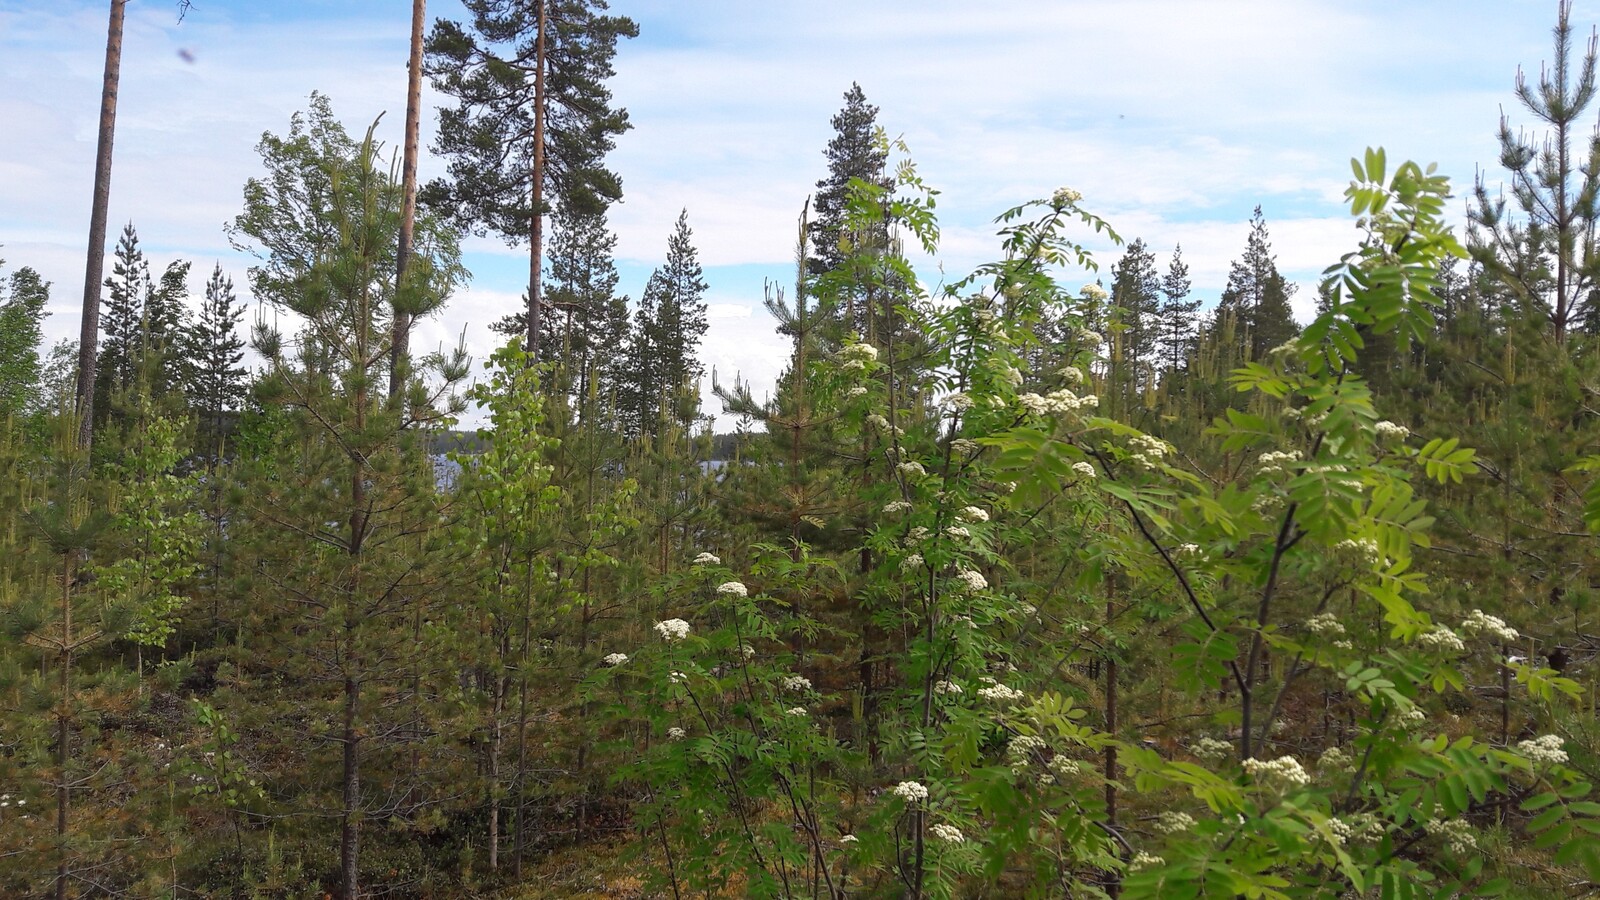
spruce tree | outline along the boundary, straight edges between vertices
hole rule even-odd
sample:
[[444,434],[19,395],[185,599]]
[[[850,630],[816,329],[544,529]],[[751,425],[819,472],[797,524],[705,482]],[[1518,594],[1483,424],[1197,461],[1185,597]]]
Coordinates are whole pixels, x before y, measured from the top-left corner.
[[850,179],[854,178],[888,187],[889,181],[883,172],[888,155],[875,138],[878,107],[868,103],[859,83],[852,83],[851,89],[844,94],[845,106],[830,120],[835,132],[824,152],[828,165],[828,175],[817,182],[813,203],[814,214],[807,227],[811,248],[807,263],[807,273],[815,276],[838,266],[848,254],[841,247]]
[[181,395],[185,386],[186,361],[183,357],[183,343],[189,320],[187,280],[191,265],[188,261],[175,261],[168,265],[158,282],[152,285],[145,301],[141,316],[138,366],[153,398],[160,400]]
[[450,212],[458,221],[481,233],[496,233],[512,244],[527,242],[530,250],[526,327],[531,358],[538,363],[543,297],[543,221],[554,200],[577,211],[597,212],[621,197],[621,181],[603,162],[618,136],[629,127],[626,111],[614,106],[606,80],[612,76],[617,39],[638,36],[638,26],[628,17],[608,15],[606,0],[465,0],[471,24],[437,20],[426,44],[427,70],[436,89],[456,99],[456,106],[442,108],[435,151],[449,158],[449,177],[428,184],[422,202]]
[[134,382],[138,373],[144,304],[151,291],[148,263],[140,247],[136,230],[131,222],[125,226],[115,251],[112,276],[106,279],[107,294],[100,325],[103,336],[95,369],[94,417],[97,428],[105,423],[111,415],[113,397],[129,388]]
[[187,392],[192,406],[200,417],[203,454],[213,459],[221,454],[226,415],[235,410],[244,397],[247,371],[242,365],[245,343],[239,331],[239,324],[244,312],[235,295],[232,279],[224,275],[219,262],[208,280],[201,308],[184,335],[183,342],[188,364]]
[[1141,239],[1135,239],[1127,247],[1121,260],[1113,267],[1110,297],[1113,332],[1108,338],[1115,348],[1113,360],[1123,371],[1127,389],[1137,390],[1149,382],[1153,371],[1158,344],[1158,319],[1161,295],[1161,280],[1155,266],[1155,257]]
[[1193,348],[1197,335],[1199,299],[1190,300],[1191,284],[1188,268],[1182,258],[1181,244],[1174,249],[1167,272],[1160,284],[1162,299],[1160,309],[1159,340],[1163,365],[1168,372],[1176,372],[1185,367],[1187,359]]
[[1244,255],[1233,263],[1217,311],[1218,318],[1233,315],[1238,323],[1237,340],[1249,360],[1260,360],[1270,350],[1281,345],[1299,333],[1289,302],[1296,286],[1286,281],[1278,271],[1271,247],[1261,207],[1256,206],[1251,222],[1251,228]]
[[687,428],[698,416],[698,384],[704,369],[696,354],[708,326],[705,294],[707,287],[684,209],[680,215],[669,238],[666,263],[653,272],[643,292],[637,314],[631,355],[636,379],[633,424],[638,433],[654,433],[659,430],[657,419],[662,417]]

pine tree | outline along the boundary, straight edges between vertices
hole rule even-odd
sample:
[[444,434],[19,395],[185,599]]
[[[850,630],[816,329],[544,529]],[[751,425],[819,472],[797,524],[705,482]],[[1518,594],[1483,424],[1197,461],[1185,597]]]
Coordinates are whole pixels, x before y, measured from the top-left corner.
[[[1469,244],[1473,259],[1511,288],[1514,303],[1527,315],[1543,321],[1559,344],[1580,318],[1587,332],[1600,334],[1600,250],[1595,235],[1600,223],[1600,143],[1589,138],[1583,120],[1596,95],[1597,44],[1592,37],[1577,69],[1572,61],[1571,1],[1562,0],[1554,33],[1554,63],[1542,69],[1538,85],[1530,85],[1519,68],[1515,91],[1520,104],[1549,132],[1532,138],[1514,131],[1503,113],[1499,125],[1500,161],[1510,177],[1510,195],[1523,221],[1512,219],[1504,197],[1492,196],[1481,174],[1475,186],[1469,210]],[[1573,150],[1573,139],[1587,142],[1587,149]]]
[[605,82],[614,74],[612,62],[618,38],[638,36],[638,26],[627,17],[607,15],[605,0],[466,0],[471,26],[439,19],[427,41],[427,70],[436,89],[455,98],[458,105],[442,109],[435,151],[449,158],[449,177],[429,184],[422,201],[451,212],[457,221],[482,232],[494,232],[513,244],[528,241],[530,252],[527,322],[530,355],[536,363],[542,328],[543,220],[554,199],[576,211],[597,212],[621,197],[621,180],[604,165],[604,156],[629,126],[626,111],[615,107]]
[[25,413],[38,407],[40,400],[42,322],[48,311],[50,283],[45,281],[32,268],[24,267],[11,274],[6,290],[0,290],[0,420]]
[[232,279],[224,275],[219,262],[208,280],[200,310],[184,335],[183,343],[188,362],[188,396],[201,421],[203,454],[212,459],[221,456],[226,414],[236,409],[244,397],[247,371],[242,365],[245,343],[239,331],[239,324],[244,312],[235,295]]
[[158,282],[152,285],[144,303],[141,317],[138,366],[153,398],[159,401],[180,395],[184,389],[186,361],[183,357],[183,340],[188,327],[188,275],[192,265],[187,261],[175,261],[168,265]]
[[1159,340],[1163,364],[1168,372],[1175,372],[1184,368],[1188,357],[1192,350],[1197,336],[1199,299],[1189,300],[1191,285],[1188,268],[1182,259],[1181,244],[1174,249],[1167,272],[1160,285],[1162,300],[1160,311]]
[[1251,221],[1251,228],[1244,255],[1233,263],[1217,311],[1218,318],[1230,314],[1236,317],[1241,351],[1251,360],[1260,360],[1270,350],[1296,336],[1300,330],[1294,321],[1289,299],[1297,287],[1284,279],[1277,269],[1261,208],[1257,206]]

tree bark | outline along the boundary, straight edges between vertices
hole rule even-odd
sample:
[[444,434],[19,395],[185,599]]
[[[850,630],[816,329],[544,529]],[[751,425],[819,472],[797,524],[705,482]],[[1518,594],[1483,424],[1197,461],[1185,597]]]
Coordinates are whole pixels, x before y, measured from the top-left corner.
[[[402,211],[397,256],[395,289],[398,296],[412,254],[416,209],[423,45],[426,0],[413,0],[410,54],[408,65],[408,93],[402,168]],[[403,374],[408,358],[411,317],[395,309],[392,326],[389,396],[392,401],[401,394],[404,383]]]
[[536,38],[535,67],[534,156],[532,175],[530,247],[530,264],[527,321],[528,333],[527,347],[530,365],[538,365],[541,323],[542,253],[544,186],[546,159],[545,133],[546,119],[545,73],[546,65],[546,35],[548,28],[548,0],[539,0],[538,33]]
[[341,824],[341,878],[345,900],[359,900],[359,871],[358,867],[360,822],[360,763],[357,727],[357,715],[360,687],[354,678],[346,677],[344,685],[343,775],[343,812]]
[[126,0],[111,0],[107,35],[94,187],[87,253],[80,337],[75,409],[79,417],[79,444],[86,449],[92,445],[92,415],[100,308],[115,124]]

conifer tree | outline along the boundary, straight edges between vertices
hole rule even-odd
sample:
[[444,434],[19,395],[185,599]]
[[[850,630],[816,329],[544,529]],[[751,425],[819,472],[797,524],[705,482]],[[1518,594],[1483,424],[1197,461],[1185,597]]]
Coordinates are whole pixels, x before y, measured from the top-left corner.
[[[1522,221],[1514,219],[1503,196],[1493,195],[1480,174],[1469,209],[1469,245],[1474,259],[1510,287],[1514,304],[1526,315],[1543,321],[1558,344],[1564,342],[1569,329],[1581,321],[1588,333],[1600,333],[1600,307],[1596,289],[1600,282],[1600,249],[1596,242],[1596,228],[1600,226],[1600,142],[1593,141],[1583,120],[1596,95],[1597,43],[1592,36],[1580,62],[1573,60],[1571,0],[1561,0],[1554,32],[1554,60],[1542,69],[1537,85],[1529,83],[1519,67],[1515,91],[1521,106],[1549,131],[1539,137],[1512,130],[1509,118],[1502,114],[1499,125],[1500,162],[1510,176],[1509,192]],[[1574,140],[1587,143],[1574,149]]]
[[835,132],[824,152],[828,165],[828,175],[817,182],[812,208],[814,213],[807,226],[810,243],[807,272],[814,277],[838,266],[848,253],[842,247],[850,180],[854,178],[887,187],[889,183],[884,174],[887,152],[876,139],[878,107],[868,103],[859,83],[852,83],[851,89],[844,94],[845,106],[830,120]]
[[131,221],[125,226],[115,251],[112,276],[106,279],[107,296],[99,323],[103,334],[96,369],[94,412],[96,427],[106,422],[111,413],[113,397],[133,384],[138,373],[144,305],[152,290],[148,264],[139,245],[137,234]]
[[159,402],[182,393],[186,383],[183,341],[187,330],[189,317],[187,281],[191,263],[179,260],[168,265],[158,282],[152,285],[145,301],[141,316],[138,364],[142,378],[146,379],[151,397]]
[[687,428],[698,416],[698,384],[704,369],[696,354],[708,326],[705,282],[685,210],[680,215],[668,240],[667,262],[653,272],[645,288],[636,315],[631,356],[636,376],[633,424],[638,433],[656,433],[658,416]]
[[221,454],[226,414],[235,410],[244,397],[247,371],[242,365],[245,343],[238,329],[244,310],[237,300],[232,279],[224,274],[219,262],[208,280],[200,309],[184,335],[184,347],[188,365],[188,396],[200,419],[204,436],[202,450],[211,459]]
[[1160,321],[1158,337],[1163,365],[1168,372],[1175,372],[1183,368],[1195,342],[1197,332],[1199,299],[1189,300],[1191,285],[1188,268],[1182,258],[1181,244],[1175,248],[1166,274],[1160,284],[1162,299],[1159,313]]
[[637,36],[638,26],[628,17],[608,15],[606,0],[465,0],[471,24],[437,20],[427,42],[427,70],[436,89],[456,99],[458,105],[441,109],[436,151],[450,159],[448,178],[429,183],[422,199],[480,232],[493,232],[513,244],[527,241],[530,253],[526,324],[531,361],[538,362],[543,296],[544,217],[555,199],[577,211],[597,212],[621,197],[621,180],[604,165],[604,156],[629,126],[626,111],[614,106],[606,82],[614,73],[612,61],[620,38]]
[[40,400],[42,322],[48,311],[50,283],[45,281],[32,268],[24,267],[12,273],[4,289],[0,289],[0,420],[36,409]]
[[1143,240],[1136,239],[1129,243],[1121,260],[1113,267],[1110,297],[1113,334],[1107,336],[1115,348],[1113,361],[1125,369],[1126,388],[1137,390],[1149,382],[1158,345],[1158,319],[1161,297],[1161,280],[1155,268],[1155,258]]
[[1272,348],[1279,346],[1299,333],[1289,302],[1297,286],[1286,281],[1277,270],[1261,208],[1257,206],[1251,221],[1251,228],[1244,254],[1231,265],[1228,281],[1217,309],[1217,319],[1232,314],[1238,322],[1237,341],[1248,359],[1259,360]]

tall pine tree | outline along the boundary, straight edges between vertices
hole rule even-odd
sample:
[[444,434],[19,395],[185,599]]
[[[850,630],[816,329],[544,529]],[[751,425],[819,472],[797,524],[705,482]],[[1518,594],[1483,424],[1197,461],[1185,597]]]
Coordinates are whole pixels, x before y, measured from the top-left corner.
[[687,427],[698,417],[698,383],[704,371],[696,353],[707,329],[706,283],[684,209],[669,237],[666,263],[652,273],[639,303],[630,354],[635,375],[630,426],[634,433],[655,434],[663,419]]
[[1261,207],[1256,206],[1251,222],[1251,228],[1244,255],[1233,263],[1217,311],[1218,321],[1231,315],[1237,321],[1236,338],[1240,350],[1250,359],[1262,359],[1267,352],[1299,334],[1289,301],[1297,286],[1286,281],[1277,269]]

